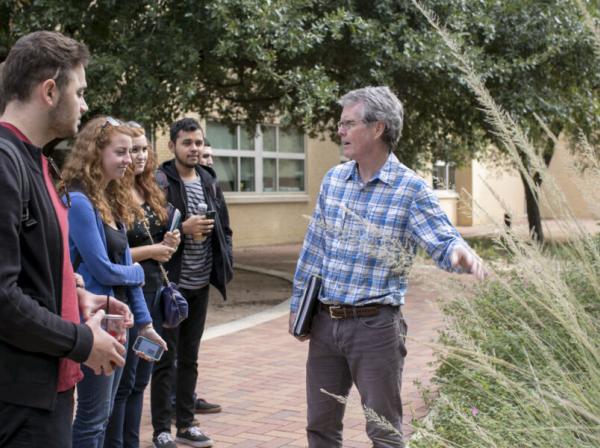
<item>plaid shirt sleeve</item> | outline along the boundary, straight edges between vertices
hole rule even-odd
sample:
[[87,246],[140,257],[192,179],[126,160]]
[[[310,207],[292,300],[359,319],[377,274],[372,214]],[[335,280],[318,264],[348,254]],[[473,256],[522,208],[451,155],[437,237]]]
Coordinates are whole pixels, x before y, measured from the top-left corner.
[[468,248],[468,244],[464,241],[456,229],[453,227],[444,211],[442,210],[436,197],[432,190],[423,183],[416,193],[409,211],[409,225],[410,235],[419,246],[423,248],[439,267],[447,271],[459,272],[451,267],[451,254],[458,243]]
[[325,230],[321,224],[324,204],[324,191],[326,182],[324,179],[311,220],[309,224],[295,272],[290,308],[291,312],[296,312],[306,283],[310,276],[314,274],[320,274],[323,262],[325,243]]

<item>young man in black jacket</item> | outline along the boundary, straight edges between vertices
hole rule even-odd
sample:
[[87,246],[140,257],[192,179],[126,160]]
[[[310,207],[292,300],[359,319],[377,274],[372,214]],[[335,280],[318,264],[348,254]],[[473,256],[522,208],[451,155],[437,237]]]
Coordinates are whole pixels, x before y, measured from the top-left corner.
[[154,432],[153,443],[156,448],[172,448],[176,445],[170,433],[171,421],[171,401],[170,396],[175,357],[177,358],[176,422],[177,430],[176,441],[198,447],[212,447],[212,440],[194,425],[194,392],[198,373],[197,358],[207,312],[209,285],[215,286],[226,300],[225,286],[232,277],[232,232],[229,225],[229,216],[222,192],[217,186],[215,173],[212,169],[199,164],[204,140],[204,132],[196,120],[187,117],[171,124],[169,147],[174,154],[175,158],[162,164],[157,173],[157,180],[167,193],[167,200],[179,210],[183,216],[181,244],[166,266],[171,280],[176,282],[189,303],[189,317],[176,329],[163,329],[162,334],[169,348],[155,367],[152,378],[151,389],[152,420]]
[[[80,117],[88,109],[82,94],[86,88],[85,67],[90,54],[84,45],[55,32],[36,32],[20,38],[11,49],[3,65],[0,88],[2,108],[0,121],[0,276],[0,447],[20,446],[70,447],[74,386],[81,377],[80,363],[85,363],[97,373],[111,374],[116,365],[123,365],[124,346],[100,328],[104,311],[99,311],[107,299],[87,292],[73,273],[68,248],[67,210],[53,184],[52,162],[43,155],[41,148],[53,139],[72,136],[77,130]],[[131,319],[128,307],[113,300],[109,311],[125,315],[130,324]],[[80,325],[80,312],[87,321]]]

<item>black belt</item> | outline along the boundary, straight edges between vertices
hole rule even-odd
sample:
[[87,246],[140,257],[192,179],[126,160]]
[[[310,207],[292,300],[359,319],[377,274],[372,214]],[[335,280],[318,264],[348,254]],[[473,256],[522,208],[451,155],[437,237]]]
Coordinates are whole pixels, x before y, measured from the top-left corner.
[[328,304],[320,303],[320,308],[328,313],[332,319],[344,319],[373,316],[378,314],[381,307],[386,305],[375,304],[362,306],[358,306],[334,304]]

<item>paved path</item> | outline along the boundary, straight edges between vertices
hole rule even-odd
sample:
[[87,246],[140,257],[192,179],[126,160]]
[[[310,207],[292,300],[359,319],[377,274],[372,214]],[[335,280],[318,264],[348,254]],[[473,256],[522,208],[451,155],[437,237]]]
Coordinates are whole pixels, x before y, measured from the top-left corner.
[[[294,340],[287,332],[287,314],[269,321],[232,333],[215,328],[210,339],[203,341],[200,353],[198,391],[202,396],[222,405],[224,412],[199,417],[202,429],[213,438],[216,447],[271,447],[305,447],[305,363],[308,345]],[[433,369],[429,364],[432,359],[431,349],[423,345],[433,341],[442,324],[441,316],[434,304],[435,294],[416,287],[410,290],[404,312],[409,327],[408,356],[405,367],[403,392],[405,419],[405,432],[410,433],[410,419],[424,415],[426,410],[414,380],[427,385]],[[299,245],[242,250],[235,255],[238,263],[258,265],[264,269],[277,269],[286,272],[293,271]],[[353,388],[344,423],[345,447],[370,447],[364,429],[365,421],[357,394]],[[147,389],[142,424],[142,447],[151,446],[152,432],[149,411],[149,394]]]
[[[307,344],[298,342],[287,334],[287,318],[284,307],[278,307],[269,321],[256,319],[234,332],[224,326],[208,329],[206,340],[202,344],[199,362],[199,378],[197,390],[200,395],[222,405],[224,412],[200,417],[200,426],[215,440],[215,447],[264,447],[305,447],[305,377],[304,372]],[[427,387],[434,369],[431,365],[432,351],[426,344],[435,341],[439,329],[443,327],[442,317],[435,304],[438,295],[433,284],[444,284],[443,274],[432,266],[425,266],[419,274],[422,280],[411,282],[403,312],[408,323],[408,355],[404,370],[403,393],[406,435],[411,433],[410,420],[424,416],[426,409],[415,382]],[[286,245],[236,250],[236,263],[257,266],[262,269],[293,273],[300,245]],[[345,447],[370,447],[364,428],[365,422],[356,391],[352,390],[344,422]],[[142,426],[142,447],[150,447],[152,432],[149,414],[149,394],[147,389]],[[486,228],[472,228],[462,233],[472,236],[494,233]],[[567,233],[553,222],[552,234]],[[591,231],[598,231],[598,222],[589,221],[588,226]]]

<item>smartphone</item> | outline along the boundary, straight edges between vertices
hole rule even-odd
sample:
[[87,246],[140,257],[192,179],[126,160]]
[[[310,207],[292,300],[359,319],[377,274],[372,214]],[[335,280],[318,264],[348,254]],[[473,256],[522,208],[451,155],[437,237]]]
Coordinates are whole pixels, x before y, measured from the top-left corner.
[[133,351],[137,353],[143,353],[154,361],[158,361],[162,356],[164,349],[157,343],[143,336],[138,336],[134,343]]
[[210,210],[206,212],[205,217],[206,219],[210,219],[214,220],[216,216],[216,211],[212,210]]
[[179,227],[181,220],[181,214],[179,210],[178,209],[174,209],[169,228],[168,232],[172,232],[179,228]]

